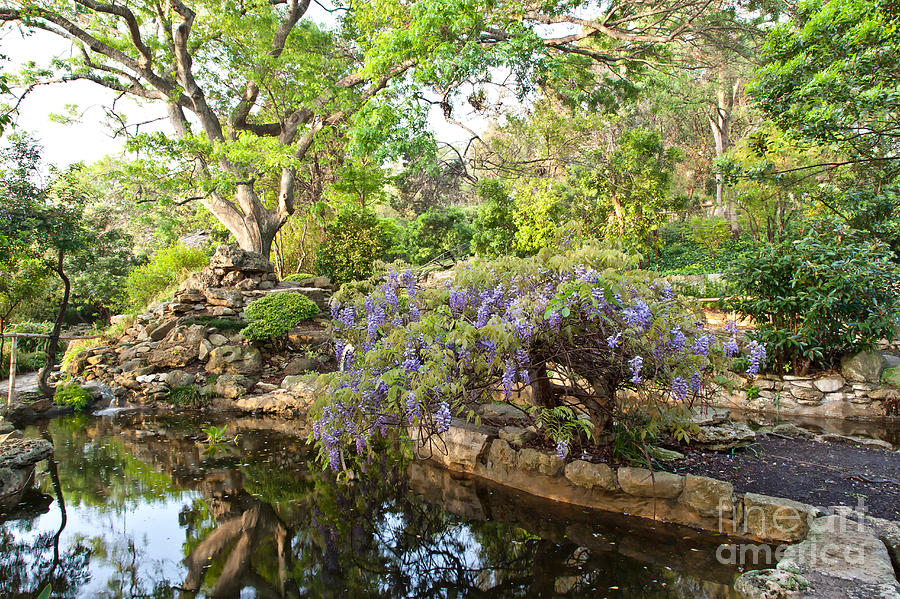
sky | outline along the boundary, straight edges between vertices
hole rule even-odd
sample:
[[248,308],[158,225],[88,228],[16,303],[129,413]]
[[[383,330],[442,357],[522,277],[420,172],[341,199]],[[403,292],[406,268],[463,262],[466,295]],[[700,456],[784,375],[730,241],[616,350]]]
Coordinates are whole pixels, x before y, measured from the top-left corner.
[[[106,108],[116,101],[117,112],[125,113],[130,123],[142,123],[162,118],[166,113],[162,104],[125,98],[116,99],[116,93],[87,80],[38,87],[30,92],[20,108],[16,128],[29,133],[43,144],[45,162],[62,167],[78,162],[92,163],[108,155],[122,155],[125,138],[114,134]],[[38,31],[26,37],[19,29],[5,28],[0,36],[0,53],[9,59],[0,67],[9,72],[16,72],[30,60],[42,65],[57,57],[70,57],[73,51],[69,43],[47,32]],[[440,141],[460,146],[469,141],[470,133],[445,121],[440,109],[435,106],[430,111],[429,124]],[[463,100],[455,106],[453,116],[480,134],[489,127],[489,120],[474,112]],[[306,16],[323,25],[333,24],[332,16],[313,3]],[[77,105],[77,118],[74,122],[62,123],[53,121],[50,115],[66,113],[65,105]],[[158,130],[169,132],[168,124],[163,120],[140,126],[142,132]]]

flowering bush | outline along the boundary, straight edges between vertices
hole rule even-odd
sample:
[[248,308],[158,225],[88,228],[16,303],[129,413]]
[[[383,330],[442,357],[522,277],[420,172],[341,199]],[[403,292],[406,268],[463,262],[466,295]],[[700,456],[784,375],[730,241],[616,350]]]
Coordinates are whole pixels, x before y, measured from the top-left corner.
[[340,468],[342,447],[354,445],[358,453],[365,454],[373,439],[397,427],[423,443],[432,435],[448,430],[452,415],[475,417],[471,407],[498,397],[512,403],[523,389],[530,389],[535,407],[529,412],[536,423],[553,424],[542,428],[563,456],[579,443],[607,444],[612,440],[613,422],[640,407],[672,401],[687,402],[701,393],[704,380],[712,371],[712,356],[723,351],[714,338],[674,296],[669,285],[652,280],[646,273],[624,269],[634,262],[620,253],[588,246],[561,254],[545,250],[531,258],[504,257],[492,262],[475,261],[457,268],[454,282],[443,288],[420,289],[411,272],[390,272],[385,282],[365,297],[351,297],[346,292],[335,297],[331,308],[337,355],[344,371],[335,374],[333,392],[319,405],[313,435],[332,467]]

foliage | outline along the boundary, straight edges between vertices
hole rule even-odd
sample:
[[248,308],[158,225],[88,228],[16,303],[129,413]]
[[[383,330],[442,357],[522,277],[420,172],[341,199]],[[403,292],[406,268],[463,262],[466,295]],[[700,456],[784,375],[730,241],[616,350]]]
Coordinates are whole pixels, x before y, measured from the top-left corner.
[[149,262],[134,269],[128,276],[126,282],[126,290],[128,307],[133,310],[141,310],[153,302],[161,299],[173,292],[175,287],[193,272],[200,270],[208,264],[210,258],[203,251],[180,244],[176,244],[159,250]]
[[90,393],[75,383],[63,384],[57,386],[54,393],[53,399],[56,404],[60,406],[72,407],[77,412],[82,411],[87,405],[91,398]]
[[283,278],[284,281],[303,281],[315,277],[316,275],[309,273],[296,273],[288,275]]
[[169,390],[166,401],[177,407],[188,408],[199,408],[209,403],[209,398],[205,397],[198,388],[192,385],[181,386],[173,387]]
[[382,257],[391,245],[392,241],[384,223],[373,213],[367,210],[344,205],[327,225],[325,238],[320,245],[316,257],[316,272],[328,277],[337,284],[368,278],[372,274],[374,261]]
[[478,194],[483,200],[474,224],[473,246],[479,256],[491,258],[509,254],[514,246],[516,226],[513,220],[513,201],[504,185],[501,181],[494,179],[479,182]]
[[801,239],[760,246],[757,251],[736,262],[729,276],[735,287],[736,294],[747,298],[734,302],[735,309],[753,319],[758,329],[748,335],[767,346],[776,366],[803,373],[813,366],[827,368],[844,354],[871,347],[878,339],[894,339],[900,314],[900,273],[887,246],[843,225],[822,221],[808,231]]
[[790,20],[772,29],[767,38],[762,54],[764,63],[750,89],[765,112],[786,130],[795,129],[805,136],[828,144],[835,143],[850,154],[850,160],[887,160],[881,163],[870,162],[869,167],[885,169],[880,178],[884,181],[891,181],[897,174],[898,123],[895,117],[900,105],[900,97],[897,92],[900,84],[900,38],[897,34],[900,17],[891,0],[852,0],[844,2],[828,2],[824,0],[807,0],[798,5]]
[[246,307],[245,312],[249,322],[241,332],[242,336],[251,341],[268,341],[277,339],[284,336],[298,323],[315,317],[320,311],[317,304],[301,293],[287,293],[283,292],[269,294],[253,301]]
[[404,232],[404,249],[410,263],[416,265],[423,265],[439,258],[459,259],[469,255],[471,242],[474,231],[465,212],[457,207],[431,207],[408,225]]
[[[577,396],[582,407],[574,413],[589,420],[591,440],[579,437],[582,427],[556,427],[558,450],[562,453],[577,443],[608,443],[613,421],[646,412],[640,406],[670,398],[678,402],[699,394],[716,352],[713,336],[699,327],[694,316],[674,298],[669,287],[640,272],[623,270],[635,260],[614,251],[587,245],[564,252],[545,250],[530,258],[503,258],[489,262],[477,260],[457,267],[455,280],[449,288],[418,290],[411,273],[389,273],[385,282],[367,297],[354,297],[347,291],[336,296],[331,307],[337,354],[344,357],[346,372],[336,373],[331,392],[320,400],[313,434],[331,467],[339,467],[343,448],[352,444],[360,454],[392,426],[399,426],[420,444],[448,429],[452,415],[472,415],[472,403],[490,401],[496,391],[510,403],[516,391],[530,386],[541,409],[552,410],[564,404],[564,396]],[[617,392],[627,389],[636,391],[638,399],[626,409]],[[532,417],[542,419],[540,410]]]
[[750,235],[743,234],[735,238],[730,236],[720,244],[715,259],[706,246],[697,239],[696,230],[690,222],[682,222],[676,221],[660,227],[658,234],[658,246],[652,254],[645,256],[644,263],[647,268],[653,268],[665,275],[685,275],[715,273],[728,270],[733,262],[748,252],[752,251],[756,243]]

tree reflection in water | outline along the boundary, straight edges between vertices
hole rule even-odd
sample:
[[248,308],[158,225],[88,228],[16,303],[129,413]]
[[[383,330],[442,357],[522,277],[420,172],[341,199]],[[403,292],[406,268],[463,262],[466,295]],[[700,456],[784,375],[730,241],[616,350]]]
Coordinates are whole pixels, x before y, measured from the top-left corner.
[[[0,596],[30,598],[52,570],[55,596],[219,598],[382,597],[606,597],[617,586],[616,597],[731,597],[728,584],[734,573],[711,562],[715,544],[673,532],[660,540],[652,530],[636,532],[605,524],[594,526],[597,516],[571,509],[563,515],[551,515],[555,504],[543,504],[415,464],[400,469],[387,454],[352,483],[341,483],[309,463],[311,452],[298,438],[278,432],[248,430],[261,421],[238,421],[232,426],[241,432],[236,450],[208,456],[196,435],[203,423],[161,418],[133,417],[124,421],[62,419],[49,424],[58,451],[60,492],[77,508],[68,515],[73,522],[88,515],[104,525],[84,536],[66,537],[56,568],[52,567],[53,533],[28,534],[30,521],[7,522],[0,529]],[[153,509],[162,510],[184,536],[162,551],[108,515],[134,521]],[[634,547],[661,546],[637,560]]]

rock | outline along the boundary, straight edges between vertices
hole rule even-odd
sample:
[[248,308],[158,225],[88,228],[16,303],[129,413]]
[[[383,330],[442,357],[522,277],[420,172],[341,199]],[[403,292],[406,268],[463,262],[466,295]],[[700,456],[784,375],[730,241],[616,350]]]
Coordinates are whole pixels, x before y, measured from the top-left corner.
[[771,497],[753,493],[745,493],[744,498],[744,525],[745,531],[767,542],[795,542],[805,538],[810,522],[817,512],[817,508],[809,505],[787,499]]
[[556,455],[552,455],[535,449],[527,448],[518,452],[518,466],[521,470],[532,471],[548,476],[557,476],[563,471],[564,465],[563,460]]
[[809,389],[796,386],[796,384],[791,384],[790,389],[790,394],[802,403],[819,403],[825,395],[821,392],[810,388]]
[[212,306],[208,308],[208,313],[212,316],[221,318],[222,317],[227,317],[234,316],[237,314],[236,310],[226,306]]
[[836,392],[843,388],[845,382],[843,378],[839,376],[832,376],[828,377],[822,378],[813,381],[813,386],[819,391],[823,393],[831,393]]
[[893,448],[892,444],[886,441],[876,439],[830,433],[824,433],[818,437],[820,441],[831,442],[837,442],[848,443],[876,448],[892,450]]
[[179,324],[148,355],[147,363],[152,366],[163,368],[183,368],[198,358],[200,346],[206,335],[205,327],[198,325],[184,326]]
[[814,433],[790,423],[783,423],[775,426],[772,430],[772,432],[794,438],[812,439],[816,436]]
[[710,426],[726,423],[731,421],[731,417],[730,412],[726,409],[704,406],[692,408],[691,422],[701,427]]
[[25,492],[33,486],[34,474],[34,465],[17,468],[12,468],[0,467],[0,508],[4,511],[18,504]]
[[518,454],[514,448],[505,440],[501,438],[493,440],[486,455],[486,463],[490,468],[504,467],[510,470],[518,468]]
[[297,375],[303,372],[314,371],[318,368],[318,363],[317,359],[304,356],[299,356],[292,359],[282,370],[282,372],[288,375]]
[[532,429],[515,426],[505,426],[500,429],[499,434],[500,439],[507,441],[512,447],[520,448],[532,440],[537,437],[537,433]]
[[212,390],[215,394],[228,399],[233,399],[238,398],[246,394],[257,382],[255,379],[239,374],[228,373],[218,376],[212,386]]
[[253,273],[267,273],[273,271],[273,267],[267,258],[260,254],[242,249],[235,245],[219,245],[210,260],[208,269],[220,269],[224,271],[239,271]]
[[525,422],[530,423],[530,419],[523,410],[512,405],[503,403],[491,403],[478,406],[475,410],[483,419],[491,419],[507,421]]
[[744,423],[739,423],[729,422],[727,423],[710,426],[702,426],[696,434],[692,437],[691,442],[702,445],[711,450],[718,451],[729,449],[748,444],[755,440],[755,433]]
[[733,485],[727,482],[705,477],[687,474],[684,479],[684,489],[678,501],[694,509],[703,516],[717,516],[721,514],[731,514],[733,510]]
[[0,468],[16,468],[29,467],[44,459],[50,458],[53,454],[53,443],[43,439],[27,438],[7,440],[0,445]]
[[[491,435],[482,428],[471,425],[460,419],[453,418],[450,429],[439,435],[440,440],[427,439],[423,444],[414,441],[414,450],[417,456],[423,459],[430,459],[439,463],[450,469],[473,472],[477,464],[490,446]],[[415,439],[415,433],[411,437]]]
[[761,390],[773,390],[775,387],[775,381],[767,379],[758,379],[754,382],[754,386]]
[[774,569],[757,571],[754,576],[741,575],[734,588],[745,597],[795,597],[799,599],[900,598],[900,584],[895,577],[893,566],[885,546],[869,527],[839,515],[832,515],[814,519],[806,539],[785,549],[782,558]]
[[198,350],[198,360],[205,362],[208,359],[210,351],[215,347],[212,344],[207,338],[201,341],[200,346]]
[[887,366],[887,362],[881,353],[874,351],[864,351],[856,354],[843,357],[841,361],[841,370],[843,377],[849,381],[876,383],[880,382],[882,373]]
[[16,430],[14,425],[8,421],[0,417],[0,434],[6,434],[10,433]]
[[164,381],[170,388],[185,387],[192,385],[196,379],[196,375],[180,370],[172,370],[162,376]]
[[259,375],[262,367],[262,356],[258,349],[251,346],[228,345],[214,348],[210,351],[205,369],[212,373],[227,373],[247,375]]
[[281,383],[280,387],[284,389],[291,389],[301,383],[304,382],[305,378],[304,376],[294,375],[289,375],[284,378]]
[[681,494],[684,486],[684,477],[675,474],[664,472],[652,472],[648,469],[642,468],[622,467],[618,469],[617,476],[619,485],[624,492],[638,497],[675,498]]
[[236,289],[207,288],[203,290],[204,295],[207,303],[213,306],[219,306],[228,308],[232,310],[243,308],[243,298],[242,293]]
[[648,448],[648,452],[652,458],[657,459],[655,460],[666,462],[684,459],[685,455],[680,452],[674,450],[651,446]]
[[565,465],[565,477],[571,482],[576,485],[590,489],[597,487],[609,491],[617,491],[615,472],[605,463],[592,463],[581,460],[575,460]]
[[212,345],[217,347],[222,346],[228,343],[228,338],[223,335],[217,333],[209,334],[208,340]]
[[284,417],[296,417],[306,415],[314,400],[313,394],[288,392],[282,389],[278,389],[264,394],[238,398],[232,403],[232,407],[239,409],[246,412],[274,414]]
[[161,341],[174,329],[177,324],[177,319],[170,319],[163,322],[157,326],[147,329],[148,337],[153,341]]
[[896,367],[887,368],[883,371],[881,379],[882,382],[893,387],[900,388],[900,366],[894,366]]

